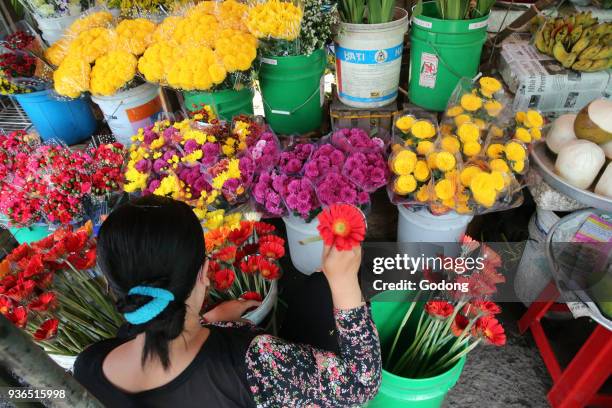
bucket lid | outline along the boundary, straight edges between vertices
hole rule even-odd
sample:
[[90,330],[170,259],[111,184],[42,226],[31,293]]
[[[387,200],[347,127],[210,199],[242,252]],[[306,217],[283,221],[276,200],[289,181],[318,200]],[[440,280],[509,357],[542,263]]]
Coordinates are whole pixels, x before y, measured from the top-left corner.
[[489,15],[472,19],[462,20],[446,20],[440,18],[435,2],[423,2],[422,15],[414,16],[415,5],[412,9],[413,13],[411,21],[414,29],[418,29],[428,31],[439,33],[454,34],[467,33],[479,31],[486,31],[488,24]]

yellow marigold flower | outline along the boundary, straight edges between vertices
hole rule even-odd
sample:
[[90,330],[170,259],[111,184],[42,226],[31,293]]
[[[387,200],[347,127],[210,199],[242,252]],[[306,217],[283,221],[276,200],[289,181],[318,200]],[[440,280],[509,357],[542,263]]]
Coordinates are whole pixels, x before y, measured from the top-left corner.
[[70,43],[68,39],[64,37],[54,43],[45,52],[45,57],[51,64],[58,67],[67,55]]
[[417,161],[417,157],[415,153],[409,150],[404,149],[396,153],[394,157],[392,157],[391,162],[391,169],[395,174],[400,175],[407,175],[412,173],[415,167]]
[[435,168],[436,168],[444,172],[452,170],[456,164],[456,160],[453,154],[443,151],[436,153],[435,158]]
[[515,132],[515,138],[525,143],[530,143],[532,139],[532,135],[531,134],[527,129],[522,127],[518,127]]
[[137,60],[131,53],[121,50],[116,51],[111,51],[105,55],[97,59],[95,64],[91,72],[91,94],[109,96],[115,94],[121,88],[134,78],[136,72]]
[[482,146],[477,142],[470,142],[472,141],[465,143],[463,147],[463,152],[466,156],[471,157],[472,157],[480,153]]
[[426,161],[422,160],[418,160],[415,166],[414,171],[414,176],[417,181],[422,182],[426,181],[430,178],[430,173],[429,168]]
[[521,173],[524,171],[525,167],[525,161],[516,161],[511,164],[511,166],[513,171],[517,173]]
[[503,172],[495,171],[493,171],[490,173],[493,180],[496,191],[503,191],[508,183],[509,177],[507,173]]
[[503,153],[504,153],[504,146],[501,144],[497,143],[493,143],[488,146],[487,151],[487,156],[492,159],[496,159],[501,158]]
[[433,170],[434,169],[436,169],[436,158],[437,154],[436,152],[432,152],[427,156],[426,160],[429,168]]
[[456,106],[449,107],[446,112],[446,115],[449,117],[455,117],[463,113],[464,111],[462,107],[460,106],[454,105]]
[[240,221],[242,218],[242,213],[238,212],[230,214],[229,214],[225,216],[223,221],[223,225],[231,230],[234,230],[240,227]]
[[207,213],[207,209],[198,206],[193,208],[193,211],[197,217],[200,221],[204,220]]
[[466,122],[458,127],[457,133],[462,143],[475,142],[479,141],[480,134],[480,130],[476,124],[470,122]]
[[473,196],[475,201],[480,204],[488,208],[492,207],[495,203],[497,196],[497,192],[494,189],[490,190],[480,190],[477,192],[473,192]]
[[435,184],[434,190],[437,198],[441,200],[447,200],[452,198],[455,194],[455,186],[450,180],[446,179],[442,179]]
[[222,83],[225,80],[227,73],[225,69],[222,65],[216,64],[212,64],[209,68],[209,73],[213,83],[218,84]]
[[415,122],[416,120],[413,116],[409,115],[405,115],[401,117],[395,122],[395,126],[402,131],[402,132],[407,133]]
[[528,110],[526,114],[526,117],[524,123],[527,127],[532,128],[540,128],[544,125],[544,120],[542,116],[538,111],[532,110]]
[[417,192],[415,197],[417,201],[422,202],[427,202],[429,199],[429,187],[426,183],[426,185],[421,186]]
[[180,190],[180,182],[177,176],[173,174],[167,176],[162,179],[158,188],[154,192],[155,195],[176,197]]
[[486,207],[491,207],[495,202],[497,194],[495,189],[496,183],[494,177],[490,174],[485,172],[481,172],[474,175],[470,182],[470,189],[476,202]]
[[494,78],[490,77],[480,77],[479,82],[481,89],[481,93],[485,96],[492,97],[492,95],[500,90],[502,86],[501,82]]
[[483,171],[477,166],[467,166],[461,171],[460,176],[460,181],[463,186],[467,187],[469,186],[471,181],[474,176]]
[[203,157],[203,153],[202,150],[198,149],[189,154],[184,156],[181,160],[181,161],[186,163],[191,164],[195,163]]
[[412,135],[419,139],[426,139],[431,138],[436,135],[436,130],[433,124],[426,120],[418,120],[412,125],[411,130]]
[[515,120],[520,123],[522,124],[526,119],[526,112],[520,111],[515,113]]
[[475,118],[473,121],[474,124],[481,130],[486,130],[487,128],[487,124],[484,120],[479,118]]
[[87,61],[78,57],[70,56],[65,58],[53,75],[55,91],[60,95],[72,98],[76,98],[80,96],[82,92],[85,92],[89,90],[90,82],[91,66]]
[[66,30],[65,37],[72,37],[76,36],[82,32],[96,27],[107,27],[111,24],[113,20],[113,16],[110,12],[106,11],[99,11],[82,17],[73,22],[70,27]]
[[519,143],[511,141],[511,142],[507,143],[505,147],[505,155],[508,160],[513,161],[523,161],[526,157],[526,152],[524,147]]
[[89,63],[93,63],[98,58],[105,54],[114,46],[115,34],[112,30],[100,27],[96,27],[82,32],[71,42],[68,50],[68,54],[74,56],[82,58]]
[[504,131],[499,127],[495,125],[492,125],[490,131],[493,138],[499,138],[503,137],[504,133]]
[[458,127],[467,122],[471,121],[471,116],[468,114],[460,114],[454,118],[455,125]]
[[538,128],[531,128],[529,131],[531,135],[534,140],[540,140],[542,135],[541,134],[541,130]]
[[417,153],[420,155],[425,156],[432,151],[433,151],[434,147],[434,143],[428,140],[423,140],[418,143],[417,148]]
[[498,116],[501,111],[502,111],[503,107],[503,106],[499,101],[495,100],[490,100],[486,102],[485,101],[484,107],[487,112],[488,115],[494,117]]
[[460,148],[460,143],[458,139],[456,137],[452,136],[446,136],[442,138],[441,142],[441,146],[444,151],[454,154],[459,152]]
[[498,171],[508,173],[510,170],[505,160],[501,159],[494,159],[489,162],[489,166],[492,171]]
[[410,193],[414,191],[417,187],[417,183],[413,175],[401,175],[395,179],[394,184],[394,190],[397,194],[401,195],[405,195]]
[[149,20],[142,18],[130,20],[124,20],[119,23],[116,28],[116,31],[118,35],[118,47],[135,55],[142,55],[146,49],[152,42],[154,32],[156,28],[156,24]]
[[482,99],[479,97],[473,94],[464,94],[461,98],[460,102],[463,109],[467,111],[472,112],[476,111],[482,107]]
[[289,2],[282,2],[278,0],[269,0],[257,4],[250,9],[247,20],[247,26],[250,32],[254,34],[257,38],[272,38],[290,41],[294,40],[300,35],[302,18],[302,9]]

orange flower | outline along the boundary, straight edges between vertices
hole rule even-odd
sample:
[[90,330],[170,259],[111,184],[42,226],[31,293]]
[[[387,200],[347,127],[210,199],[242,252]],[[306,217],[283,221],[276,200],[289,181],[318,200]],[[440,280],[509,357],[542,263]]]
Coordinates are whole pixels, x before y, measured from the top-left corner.
[[253,231],[253,222],[249,221],[240,221],[240,228],[235,229],[230,232],[228,236],[229,240],[236,245],[242,245],[251,235]]
[[260,259],[259,264],[259,271],[263,278],[269,280],[277,280],[280,276],[280,270],[279,266],[275,263],[264,259]]
[[226,227],[221,227],[216,229],[209,231],[205,234],[205,240],[206,252],[212,252],[216,248],[222,245],[226,241],[229,234],[230,233],[230,229]]
[[503,346],[506,342],[506,336],[503,327],[498,320],[491,316],[484,316],[477,320],[475,325],[474,330],[475,335],[484,339],[487,343],[492,344],[498,346]]
[[318,217],[319,225],[317,228],[326,246],[332,245],[339,250],[349,250],[358,245],[363,241],[365,237],[366,227],[364,217],[361,211],[357,208],[351,205],[345,204],[334,204],[322,211]]

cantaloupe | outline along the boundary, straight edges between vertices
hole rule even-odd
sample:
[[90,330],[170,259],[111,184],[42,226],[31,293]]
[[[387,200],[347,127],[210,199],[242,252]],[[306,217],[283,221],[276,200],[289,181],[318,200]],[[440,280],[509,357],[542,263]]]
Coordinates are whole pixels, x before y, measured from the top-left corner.
[[578,139],[588,140],[598,144],[603,144],[612,141],[612,101],[601,98],[593,101],[583,108],[578,114],[574,123],[574,130]]

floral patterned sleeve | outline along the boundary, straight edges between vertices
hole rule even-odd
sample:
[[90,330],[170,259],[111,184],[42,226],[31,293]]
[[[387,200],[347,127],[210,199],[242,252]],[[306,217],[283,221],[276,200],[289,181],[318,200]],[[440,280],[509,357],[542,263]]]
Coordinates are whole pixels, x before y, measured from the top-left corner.
[[261,335],[254,338],[247,353],[247,378],[256,403],[258,407],[348,407],[362,404],[373,398],[378,390],[381,378],[381,356],[378,335],[370,315],[369,306],[365,305],[354,309],[334,311],[339,341],[339,355],[306,345],[290,343],[271,335]]

